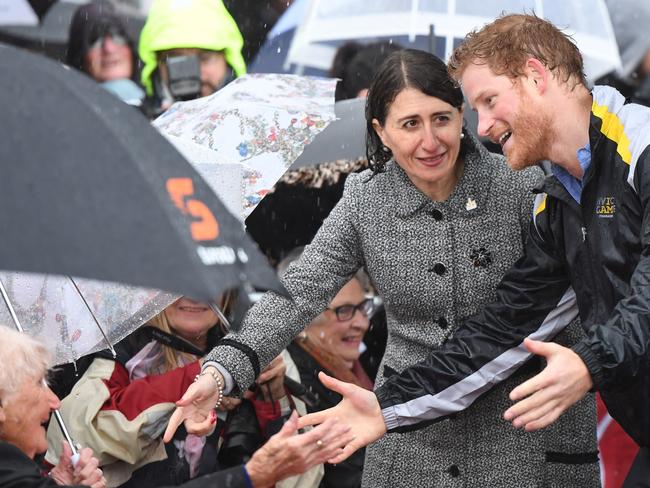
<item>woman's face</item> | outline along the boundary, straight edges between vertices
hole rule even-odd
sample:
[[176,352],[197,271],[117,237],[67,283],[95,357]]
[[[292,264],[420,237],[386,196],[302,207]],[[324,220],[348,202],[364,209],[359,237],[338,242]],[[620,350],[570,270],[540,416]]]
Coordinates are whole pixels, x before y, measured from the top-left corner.
[[218,322],[218,318],[216,314],[207,303],[199,302],[186,297],[182,297],[164,310],[170,326],[174,329],[174,332],[193,343],[197,338],[202,337]]
[[98,82],[103,82],[118,79],[130,79],[133,73],[133,61],[131,49],[126,38],[120,35],[106,35],[94,43],[87,52],[85,56],[85,69],[88,74]]
[[352,362],[358,359],[360,354],[359,347],[369,326],[369,318],[359,310],[355,310],[351,318],[342,321],[338,319],[335,309],[344,305],[359,305],[366,299],[364,289],[356,278],[346,284],[333,299],[328,308],[322,313],[309,325],[305,331],[311,339],[328,352],[339,357],[345,361]]
[[384,127],[377,119],[373,119],[373,126],[385,146],[390,149],[396,162],[406,173],[414,185],[421,191],[435,200],[446,199],[455,185],[458,176],[456,164],[460,150],[460,138],[462,127],[462,111],[435,97],[429,96],[414,88],[404,88],[397,96],[389,107]]
[[47,449],[47,443],[45,425],[48,421],[52,410],[59,408],[60,402],[57,396],[43,382],[43,376],[36,378],[30,378],[23,383],[17,393],[7,399],[2,399],[2,405],[0,409],[0,439],[16,446],[32,459],[36,454],[44,453]]

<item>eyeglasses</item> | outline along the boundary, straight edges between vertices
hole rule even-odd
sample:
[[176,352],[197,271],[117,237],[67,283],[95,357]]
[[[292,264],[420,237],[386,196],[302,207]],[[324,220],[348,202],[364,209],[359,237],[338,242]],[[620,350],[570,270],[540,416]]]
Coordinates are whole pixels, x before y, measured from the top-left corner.
[[110,38],[113,44],[120,47],[127,46],[128,42],[127,38],[120,34],[114,33],[108,33],[99,37],[90,45],[89,50],[100,49],[104,47],[107,39]]
[[327,309],[335,312],[337,320],[341,322],[347,321],[352,319],[357,310],[365,317],[369,317],[372,313],[374,306],[374,302],[373,298],[368,298],[356,305],[348,304],[338,306],[340,307],[330,308]]

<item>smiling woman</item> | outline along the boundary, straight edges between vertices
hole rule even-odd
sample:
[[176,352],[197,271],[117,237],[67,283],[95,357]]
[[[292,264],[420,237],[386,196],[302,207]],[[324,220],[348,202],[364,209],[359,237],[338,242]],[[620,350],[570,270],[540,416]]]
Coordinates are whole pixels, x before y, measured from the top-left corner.
[[[307,406],[307,412],[318,412],[334,406],[341,400],[341,396],[323,386],[318,377],[318,372],[323,371],[332,376],[371,390],[374,385],[359,361],[363,346],[363,340],[370,324],[369,320],[373,311],[373,299],[368,297],[365,285],[367,278],[364,273],[360,272],[343,286],[326,309],[321,312],[287,348],[291,358],[296,366],[300,375],[300,381],[313,396],[313,403]],[[352,488],[360,485],[364,462],[365,451],[361,449],[348,459],[340,463],[325,465],[325,473],[320,487]],[[299,258],[302,248],[294,248],[278,266],[278,272],[283,273],[290,264]]]
[[112,4],[106,0],[100,0],[81,6],[75,11],[70,27],[66,62],[71,66],[86,73],[98,82],[104,82],[120,79],[136,79],[136,56],[133,43],[129,38],[122,20],[117,14]]

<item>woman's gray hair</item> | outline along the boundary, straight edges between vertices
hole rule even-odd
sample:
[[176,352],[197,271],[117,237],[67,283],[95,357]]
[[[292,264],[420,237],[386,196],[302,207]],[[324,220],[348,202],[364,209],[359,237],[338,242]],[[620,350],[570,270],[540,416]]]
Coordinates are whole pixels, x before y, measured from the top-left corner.
[[25,333],[21,333],[7,326],[0,325],[0,357],[3,363],[0,373],[0,400],[4,401],[17,393],[24,382],[30,379],[37,379],[43,376],[50,366],[52,354],[44,344]]

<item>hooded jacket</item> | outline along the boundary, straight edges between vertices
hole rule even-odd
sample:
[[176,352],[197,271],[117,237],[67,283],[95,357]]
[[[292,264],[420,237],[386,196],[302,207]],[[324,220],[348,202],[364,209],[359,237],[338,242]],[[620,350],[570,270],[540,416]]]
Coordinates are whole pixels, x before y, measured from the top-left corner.
[[642,447],[650,445],[650,399],[648,370],[650,341],[650,143],[650,109],[634,104],[628,104],[620,93],[609,87],[595,87],[589,133],[592,162],[584,178],[581,202],[577,203],[554,176],[548,177],[539,190],[525,254],[504,278],[498,288],[496,301],[465,323],[449,340],[424,361],[392,377],[376,391],[388,430],[413,429],[420,423],[438,420],[465,408],[494,385],[510,375],[530,357],[523,345],[523,339],[550,340],[579,313],[587,337],[572,347],[586,365],[611,414]]
[[157,67],[156,52],[180,48],[196,48],[217,51],[223,51],[227,62],[237,77],[246,73],[246,66],[241,52],[243,45],[243,38],[234,20],[223,4],[221,0],[158,0],[153,3],[140,37],[139,50],[140,57],[144,65],[141,76],[141,82],[150,97],[153,93],[152,76]]

